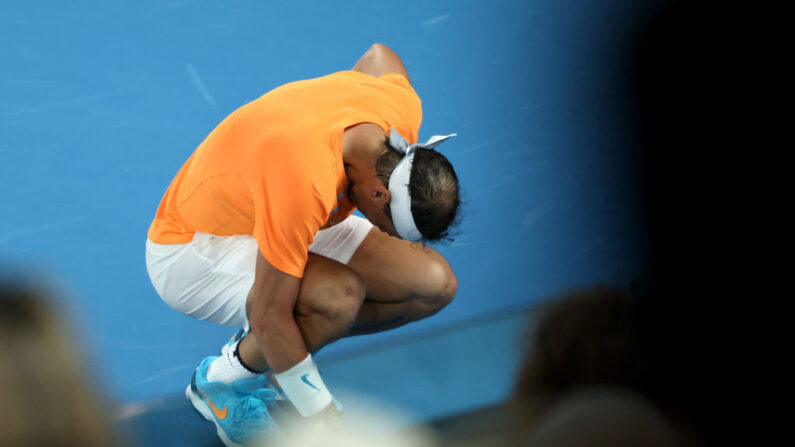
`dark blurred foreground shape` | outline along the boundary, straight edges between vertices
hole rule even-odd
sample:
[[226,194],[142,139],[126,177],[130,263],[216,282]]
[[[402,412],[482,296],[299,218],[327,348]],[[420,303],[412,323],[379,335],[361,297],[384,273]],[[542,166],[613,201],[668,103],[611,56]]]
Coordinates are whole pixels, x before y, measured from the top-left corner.
[[685,336],[698,337],[678,324],[677,316],[666,308],[679,302],[676,298],[669,301],[653,292],[627,292],[617,288],[598,287],[573,292],[550,300],[537,307],[529,314],[530,322],[522,339],[526,348],[511,400],[503,405],[482,409],[454,417],[430,422],[430,426],[440,434],[443,445],[472,447],[487,446],[583,446],[593,447],[720,445],[721,434],[730,433],[718,420],[712,389],[716,387],[714,380],[705,383],[703,369],[712,372],[708,359],[694,361],[688,344],[699,346],[699,340],[686,340]]
[[682,406],[682,397],[676,388],[689,386],[688,382],[676,383],[661,373],[660,366],[655,359],[658,347],[647,331],[650,322],[646,307],[652,302],[646,297],[630,297],[619,289],[595,288],[550,301],[545,308],[539,309],[530,340],[529,350],[520,373],[513,401],[510,406],[512,422],[511,439],[515,445],[566,446],[688,446],[701,444],[692,417]]
[[770,192],[761,191],[754,172],[764,151],[762,133],[749,140],[757,125],[749,95],[761,86],[754,60],[766,50],[759,40],[752,6],[741,9],[726,3],[656,1],[647,16],[629,36],[623,66],[627,77],[618,97],[634,121],[632,128],[641,218],[645,225],[650,271],[628,291],[604,287],[578,292],[550,301],[533,316],[538,325],[529,331],[528,349],[512,403],[500,409],[511,422],[491,425],[510,434],[494,438],[502,444],[543,446],[720,445],[741,439],[742,417],[750,410],[739,399],[754,382],[744,379],[728,382],[747,359],[747,331],[732,312],[738,298],[752,307],[768,283],[756,270],[767,258],[755,256],[761,216],[759,206]]
[[735,435],[741,425],[730,422],[746,411],[725,381],[737,367],[736,334],[742,331],[729,316],[737,296],[752,297],[744,286],[753,282],[753,260],[748,249],[751,227],[744,222],[757,219],[753,206],[742,207],[748,198],[754,155],[741,145],[752,126],[745,99],[752,79],[746,77],[750,41],[738,34],[737,25],[754,21],[729,5],[671,1],[657,3],[646,21],[639,26],[626,55],[627,82],[624,87],[627,109],[633,114],[642,216],[648,241],[650,272],[629,291],[605,288],[575,293],[555,301],[541,311],[511,409],[513,443],[542,446],[719,445]]
[[27,447],[75,446],[94,447],[118,445],[106,409],[99,401],[83,370],[83,359],[72,343],[71,336],[50,300],[30,285],[0,278],[0,394],[2,401],[0,408],[0,446]]
[[764,65],[759,63],[769,46],[758,21],[761,4],[740,5],[729,2],[699,2],[663,1],[641,30],[629,56],[631,77],[627,97],[636,116],[637,143],[641,158],[643,201],[650,251],[651,275],[640,294],[644,298],[638,305],[638,330],[642,337],[642,365],[648,369],[646,378],[659,386],[649,398],[688,425],[699,440],[708,446],[740,441],[748,409],[740,397],[752,391],[754,382],[738,373],[745,365],[755,366],[748,355],[760,346],[749,343],[754,331],[747,328],[749,313],[765,304],[771,273],[758,271],[767,259],[757,251],[769,228],[762,205],[773,191],[760,187],[759,174],[774,169],[766,159],[765,133],[757,125],[758,107],[753,99],[766,89]]

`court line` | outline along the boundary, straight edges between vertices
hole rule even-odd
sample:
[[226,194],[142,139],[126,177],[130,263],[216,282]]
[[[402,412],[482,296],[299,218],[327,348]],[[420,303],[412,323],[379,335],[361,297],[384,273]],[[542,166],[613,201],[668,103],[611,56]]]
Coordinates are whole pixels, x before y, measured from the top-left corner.
[[529,168],[520,170],[504,177],[498,181],[494,182],[483,187],[471,194],[471,198],[482,196],[485,191],[498,187],[506,183],[512,182],[533,171],[539,168],[535,166]]
[[194,364],[186,364],[175,367],[169,368],[164,369],[153,375],[137,382],[133,387],[137,387],[154,381],[160,378],[175,372],[191,368]]
[[57,229],[70,224],[84,221],[80,218],[72,218],[53,223],[30,227],[10,231],[0,234],[0,243],[8,242],[9,241],[33,234],[45,231]]
[[449,14],[444,14],[442,15],[436,16],[426,20],[419,25],[422,27],[426,27],[434,25],[442,22],[447,20],[449,18]]
[[41,112],[55,108],[93,102],[128,90],[143,82],[143,80],[129,84],[124,87],[115,89],[92,95],[81,97],[75,99],[37,106],[29,107],[13,112],[0,114],[0,118],[4,118]]
[[202,97],[211,105],[215,105],[215,101],[207,88],[191,64],[187,64],[186,68],[190,75],[193,83],[199,92]]
[[128,344],[124,345],[115,345],[111,346],[115,349],[134,350],[152,350],[175,349],[191,349],[196,348],[202,346],[199,344],[187,344],[165,345],[160,344],[154,345],[137,345]]
[[63,81],[49,80],[39,80],[19,78],[0,78],[0,83],[9,84],[61,84]]
[[464,148],[455,152],[459,154],[467,153],[475,150],[484,148],[489,146],[493,144],[498,140],[496,139],[492,139],[492,140],[472,146]]

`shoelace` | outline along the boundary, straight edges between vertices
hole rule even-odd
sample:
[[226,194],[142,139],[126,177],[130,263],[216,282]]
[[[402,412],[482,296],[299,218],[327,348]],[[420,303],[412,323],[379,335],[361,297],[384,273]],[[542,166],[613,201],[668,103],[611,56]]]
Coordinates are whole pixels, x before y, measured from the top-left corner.
[[233,414],[233,419],[235,423],[239,423],[245,420],[250,420],[256,423],[252,424],[258,426],[270,421],[271,417],[266,410],[266,402],[274,399],[276,393],[268,389],[259,389],[248,394],[235,408]]

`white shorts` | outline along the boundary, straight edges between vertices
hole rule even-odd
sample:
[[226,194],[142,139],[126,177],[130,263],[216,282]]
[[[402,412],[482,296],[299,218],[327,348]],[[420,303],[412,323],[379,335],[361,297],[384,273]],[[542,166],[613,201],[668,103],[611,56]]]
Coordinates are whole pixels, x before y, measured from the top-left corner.
[[[154,288],[163,300],[172,308],[191,317],[223,325],[249,328],[246,313],[246,299],[255,279],[255,269],[258,247],[256,240],[250,235],[218,236],[197,232],[190,244],[157,244],[148,239],[146,245],[146,266]],[[342,222],[332,227],[318,232],[309,251],[346,264],[361,244],[373,226],[369,221],[357,216],[350,216]]]

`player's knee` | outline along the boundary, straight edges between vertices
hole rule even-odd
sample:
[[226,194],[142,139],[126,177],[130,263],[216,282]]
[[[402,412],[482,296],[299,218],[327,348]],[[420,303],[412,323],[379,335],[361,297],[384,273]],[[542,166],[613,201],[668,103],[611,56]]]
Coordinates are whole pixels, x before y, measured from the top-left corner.
[[426,273],[426,289],[423,299],[424,303],[436,312],[448,305],[454,299],[458,286],[457,279],[449,265],[444,259],[440,259],[429,264]]

